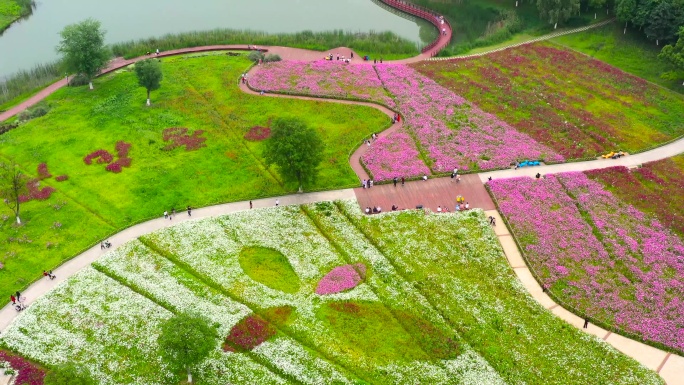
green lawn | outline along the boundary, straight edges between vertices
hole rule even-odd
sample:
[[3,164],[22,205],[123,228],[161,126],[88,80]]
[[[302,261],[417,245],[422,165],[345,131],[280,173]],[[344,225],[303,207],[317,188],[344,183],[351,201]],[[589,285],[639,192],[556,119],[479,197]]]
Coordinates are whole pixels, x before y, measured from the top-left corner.
[[17,20],[23,16],[28,15],[31,11],[30,5],[27,5],[29,2],[25,0],[0,0],[0,32],[1,32],[8,28],[10,24]]
[[[270,120],[279,117],[298,117],[318,130],[327,144],[318,179],[307,190],[348,187],[359,182],[348,163],[350,153],[362,139],[389,126],[389,119],[375,109],[348,105],[255,96],[242,93],[236,86],[237,78],[250,65],[246,58],[221,55],[164,59],[162,89],[152,93],[153,107],[144,107],[145,90],[138,87],[134,73],[126,70],[97,79],[94,92],[84,87],[62,89],[46,100],[52,108],[48,114],[0,136],[0,160],[14,159],[28,175],[37,176],[36,167],[44,161],[53,176],[40,182],[57,190],[47,201],[33,201],[22,205],[23,226],[14,228],[11,212],[5,209],[0,213],[0,262],[5,266],[0,272],[0,295],[6,295],[40,277],[42,269],[52,268],[108,234],[142,220],[161,215],[164,210],[177,209],[284,194],[296,191],[297,185],[283,183],[274,168],[265,168],[261,154],[262,143],[243,141],[243,134],[254,126],[268,126]],[[85,165],[85,155],[102,148],[116,156],[115,144],[119,141],[130,143],[131,166],[118,174],[106,171],[104,164]],[[163,129],[186,126],[190,132],[203,129],[206,146],[193,151],[187,151],[182,147],[167,151],[162,136]],[[68,180],[58,183],[54,177],[67,174]]]
[[[163,361],[158,342],[159,325],[175,313],[193,310],[208,318],[217,328],[218,334],[209,357],[191,369],[199,384],[442,384],[659,385],[664,382],[654,373],[595,337],[571,326],[541,306],[526,291],[506,261],[497,238],[481,210],[450,214],[428,214],[417,210],[369,216],[362,214],[355,200],[242,211],[224,216],[185,223],[158,231],[121,246],[35,302],[3,335],[0,344],[51,367],[67,359],[89,371],[101,385],[143,383],[150,385],[176,384],[184,371]],[[363,272],[361,279],[341,290],[320,294],[318,289],[333,271],[351,266]],[[245,267],[245,252],[249,259],[263,259],[278,276],[266,283],[255,277],[253,267]],[[268,284],[278,281],[298,282],[297,286],[279,287]],[[338,275],[330,284],[343,283],[345,275]]]
[[646,41],[643,37],[643,33],[631,27],[627,29],[627,34],[623,34],[624,25],[617,23],[612,23],[601,27],[578,33],[558,37],[551,40],[553,42],[581,52],[612,65],[632,74],[680,93],[684,93],[684,88],[679,81],[661,79],[661,74],[670,70],[669,64],[657,58],[662,46],[657,46],[652,42]]

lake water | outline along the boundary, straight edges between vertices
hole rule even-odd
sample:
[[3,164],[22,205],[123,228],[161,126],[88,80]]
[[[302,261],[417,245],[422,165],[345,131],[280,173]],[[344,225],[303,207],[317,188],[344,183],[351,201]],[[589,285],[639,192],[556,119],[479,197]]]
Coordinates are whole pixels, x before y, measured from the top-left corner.
[[37,0],[37,7],[29,18],[14,24],[0,37],[0,77],[56,59],[55,47],[59,41],[59,32],[67,25],[91,17],[100,21],[107,32],[106,37],[107,43],[111,43],[155,36],[171,33],[219,28],[248,29],[270,32],[296,32],[305,30],[320,31],[339,29],[350,31],[391,31],[401,36],[420,43],[419,33],[420,25],[383,9],[371,0],[122,0],[114,1],[92,0]]

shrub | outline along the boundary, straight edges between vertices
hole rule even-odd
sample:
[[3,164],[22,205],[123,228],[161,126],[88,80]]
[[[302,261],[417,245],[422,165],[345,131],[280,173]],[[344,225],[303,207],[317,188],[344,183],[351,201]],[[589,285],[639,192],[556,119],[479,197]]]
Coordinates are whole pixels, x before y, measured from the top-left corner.
[[69,85],[75,87],[87,85],[89,83],[89,79],[85,76],[81,74],[76,74],[73,78],[69,80]]
[[280,56],[276,54],[267,54],[263,59],[264,62],[277,62],[282,60]]
[[249,60],[253,61],[254,62],[259,62],[257,61],[262,60],[265,58],[264,54],[260,51],[251,51],[248,55]]

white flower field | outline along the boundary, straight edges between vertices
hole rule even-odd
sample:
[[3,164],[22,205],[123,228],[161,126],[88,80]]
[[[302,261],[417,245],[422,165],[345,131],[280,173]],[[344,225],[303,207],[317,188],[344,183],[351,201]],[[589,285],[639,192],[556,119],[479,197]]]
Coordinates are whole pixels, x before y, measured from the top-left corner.
[[[178,384],[185,376],[163,360],[157,340],[162,322],[179,312],[197,312],[214,323],[219,335],[208,358],[191,369],[198,384],[534,384],[544,377],[544,384],[662,384],[658,376],[596,338],[566,325],[530,298],[507,263],[497,239],[480,210],[450,214],[427,214],[413,210],[365,217],[354,200],[252,210],[211,219],[186,222],[142,237],[118,248],[35,302],[0,336],[3,346],[49,367],[68,361],[83,367],[102,384]],[[314,293],[320,280],[337,266],[364,264],[367,269],[359,286],[340,293],[324,295]],[[238,338],[243,332],[255,341],[251,346]],[[241,327],[247,319],[256,320],[248,330]]]

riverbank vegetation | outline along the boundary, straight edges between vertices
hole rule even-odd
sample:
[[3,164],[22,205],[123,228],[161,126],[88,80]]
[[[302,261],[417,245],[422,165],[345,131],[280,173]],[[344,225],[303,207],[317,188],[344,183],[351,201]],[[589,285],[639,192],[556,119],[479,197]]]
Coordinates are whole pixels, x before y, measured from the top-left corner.
[[31,14],[34,4],[34,0],[0,0],[0,34],[10,26],[14,22],[21,18]]
[[[416,210],[365,216],[355,200],[249,210],[200,221],[189,221],[141,237],[108,254],[39,299],[3,333],[1,344],[53,368],[65,360],[77,364],[102,385],[140,383],[152,385],[178,383],[185,371],[165,360],[159,338],[163,323],[177,314],[190,311],[207,318],[217,330],[209,357],[191,368],[199,384],[361,384],[403,384],[419,382],[434,384],[479,384],[538,383],[571,385],[593,383],[661,385],[660,377],[599,339],[564,322],[531,298],[510,268],[497,238],[481,210],[452,214],[429,214]],[[52,343],[58,334],[61,343]]]
[[303,187],[306,191],[356,186],[358,179],[348,164],[350,153],[367,137],[388,127],[390,123],[387,116],[369,107],[248,95],[237,88],[238,78],[251,64],[244,54],[234,57],[221,52],[162,58],[164,79],[151,107],[145,107],[146,89],[139,87],[133,69],[123,69],[95,80],[96,90],[90,91],[85,87],[68,87],[59,90],[44,102],[51,108],[47,115],[33,119],[0,136],[0,160],[15,160],[26,174],[39,179],[32,184],[33,193],[22,206],[24,226],[16,227],[10,211],[4,207],[0,213],[0,289],[0,295],[6,295],[38,278],[42,269],[54,267],[116,230],[161,214],[165,210],[177,209],[284,194],[297,191],[298,183],[285,183],[272,168],[265,167],[262,155],[263,141],[243,139],[255,127],[269,127],[272,120],[280,117],[301,119],[319,132],[325,145],[317,179]]
[[[167,50],[208,45],[239,44],[244,45],[275,45],[324,51],[338,47],[348,47],[354,49],[359,56],[382,57],[387,60],[401,59],[418,55],[420,51],[415,43],[389,32],[356,33],[341,31],[317,32],[306,31],[292,34],[269,34],[264,32],[221,29],[217,30],[170,34],[157,38],[151,38],[114,44],[110,47],[114,55],[131,58],[144,55],[157,49]],[[39,90],[65,76],[65,67],[64,62],[59,61],[37,66],[30,70],[21,71],[0,82],[0,111],[6,110],[22,101]]]
[[248,30],[216,29],[208,31],[199,31],[175,34],[168,34],[163,36],[113,44],[112,49],[114,55],[129,58],[140,56],[158,49],[166,51],[174,49],[210,45],[234,44],[263,46],[268,45],[283,46],[322,51],[338,47],[346,47],[354,49],[359,55],[366,54],[380,55],[391,54],[406,57],[414,56],[419,54],[418,46],[412,41],[402,38],[391,32],[351,32],[339,30],[323,32],[306,31],[295,33],[272,34]]
[[[536,36],[548,33],[553,31],[553,25],[540,18],[536,3],[532,1],[509,1],[503,2],[495,0],[475,0],[471,1],[453,0],[409,0],[413,3],[430,9],[445,16],[451,24],[454,34],[450,45],[444,50],[440,52],[439,56],[452,56],[465,53],[477,48],[495,45],[513,39],[520,34]],[[580,15],[575,15],[559,26],[564,27],[573,27],[588,24],[594,20],[594,11],[588,12],[584,6]],[[598,20],[607,17],[604,7],[597,15]]]

